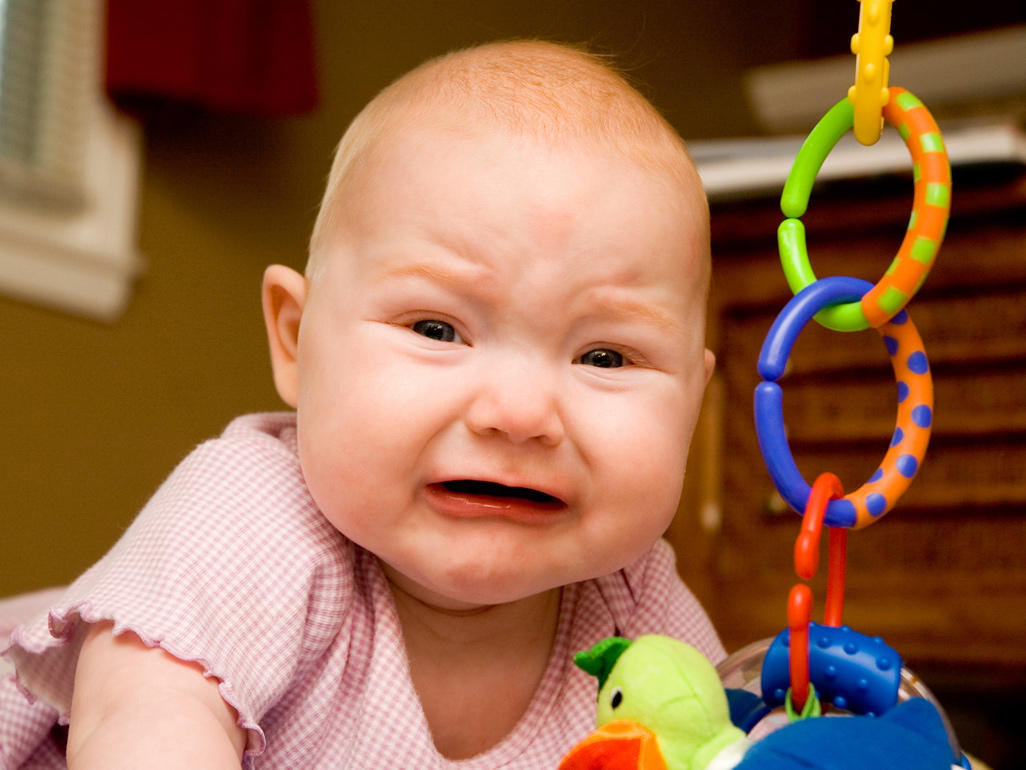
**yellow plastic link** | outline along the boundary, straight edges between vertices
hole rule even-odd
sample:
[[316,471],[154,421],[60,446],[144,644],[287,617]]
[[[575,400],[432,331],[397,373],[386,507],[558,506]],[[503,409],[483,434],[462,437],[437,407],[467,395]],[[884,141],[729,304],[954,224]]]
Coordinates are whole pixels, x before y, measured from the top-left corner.
[[855,83],[848,91],[848,97],[854,106],[854,135],[859,142],[865,145],[872,145],[879,140],[882,128],[882,110],[889,100],[888,86],[889,64],[887,57],[893,52],[893,38],[889,33],[890,29],[892,0],[858,0],[861,4],[858,31],[851,39],[851,52],[857,56]]

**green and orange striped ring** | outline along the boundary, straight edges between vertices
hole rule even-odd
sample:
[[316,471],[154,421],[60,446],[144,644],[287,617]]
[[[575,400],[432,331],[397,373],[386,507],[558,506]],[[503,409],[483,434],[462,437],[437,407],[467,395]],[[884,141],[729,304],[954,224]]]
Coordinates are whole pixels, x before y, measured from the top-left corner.
[[[949,160],[937,124],[922,102],[903,88],[891,87],[889,103],[883,109],[884,120],[897,129],[907,145],[913,162],[914,196],[912,213],[907,232],[894,260],[880,281],[858,301],[825,308],[814,317],[824,326],[837,331],[855,331],[883,325],[905,307],[923,283],[934,262],[946,229],[950,207],[951,179]],[[796,294],[817,280],[808,258],[804,226],[800,218],[805,213],[815,178],[830,151],[853,124],[853,105],[845,97],[825,115],[810,133],[797,155],[783,190],[780,207],[786,218],[778,228],[778,243],[783,269],[792,292]]]

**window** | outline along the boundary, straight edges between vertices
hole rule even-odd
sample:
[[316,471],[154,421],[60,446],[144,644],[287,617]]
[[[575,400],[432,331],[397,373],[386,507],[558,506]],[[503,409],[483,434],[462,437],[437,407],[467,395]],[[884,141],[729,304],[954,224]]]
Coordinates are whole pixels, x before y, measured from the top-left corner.
[[103,0],[0,0],[0,293],[101,319],[112,320],[120,315],[128,299],[132,283],[143,263],[134,246],[140,147],[139,129],[132,119],[116,112],[106,99],[102,86]]

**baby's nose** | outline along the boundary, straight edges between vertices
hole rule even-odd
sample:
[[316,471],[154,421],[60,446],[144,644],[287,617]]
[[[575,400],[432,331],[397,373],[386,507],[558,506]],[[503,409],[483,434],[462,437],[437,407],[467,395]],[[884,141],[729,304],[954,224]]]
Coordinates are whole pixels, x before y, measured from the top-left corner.
[[481,380],[465,413],[465,422],[470,430],[479,435],[501,434],[514,444],[536,440],[547,446],[556,446],[564,439],[565,431],[560,406],[558,379],[543,366],[533,366],[524,360],[510,365],[491,365],[481,372]]

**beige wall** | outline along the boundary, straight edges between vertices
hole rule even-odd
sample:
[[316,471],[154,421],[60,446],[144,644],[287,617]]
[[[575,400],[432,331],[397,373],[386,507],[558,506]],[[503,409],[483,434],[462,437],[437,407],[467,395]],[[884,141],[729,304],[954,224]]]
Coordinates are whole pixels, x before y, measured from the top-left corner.
[[530,35],[590,43],[622,55],[633,76],[687,137],[741,134],[753,129],[740,93],[738,75],[744,66],[764,60],[789,58],[796,43],[800,0],[769,4],[735,0],[597,0],[453,1],[441,0],[321,0],[315,4],[323,96],[322,108],[310,116],[280,120],[167,115],[148,124],[138,241],[149,262],[124,317],[108,326],[0,298],[0,394],[4,413],[0,469],[0,511],[3,552],[0,562],[0,595],[66,582],[103,554],[170,470],[196,443],[216,433],[237,413],[280,406],[270,381],[259,310],[259,286],[263,266],[279,260],[299,268],[333,145],[353,113],[385,83],[428,56],[456,46],[502,37]]

